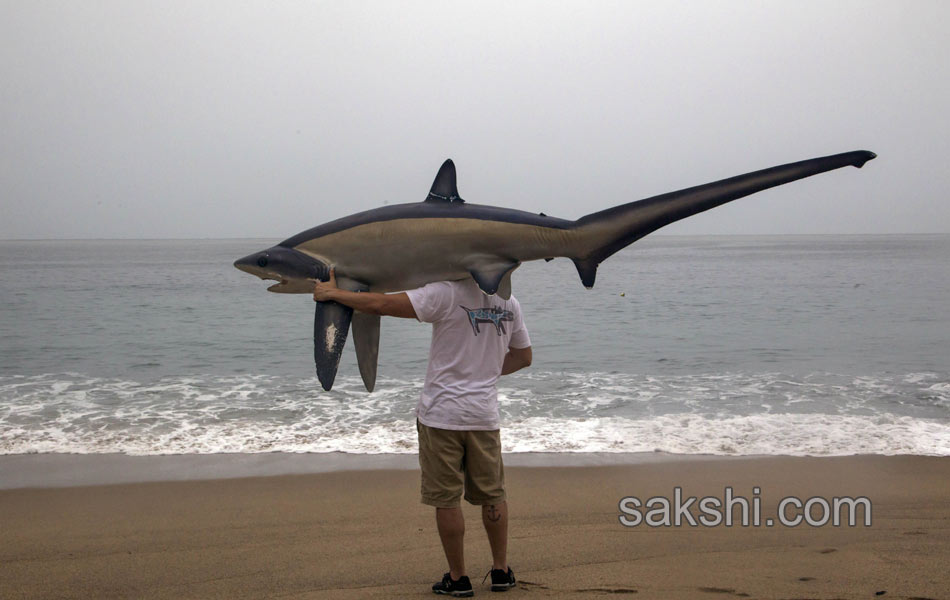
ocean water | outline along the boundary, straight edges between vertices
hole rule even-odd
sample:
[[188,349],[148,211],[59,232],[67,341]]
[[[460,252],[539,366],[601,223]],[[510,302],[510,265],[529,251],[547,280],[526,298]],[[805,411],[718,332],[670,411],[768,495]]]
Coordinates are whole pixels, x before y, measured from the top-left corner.
[[[512,278],[533,342],[534,366],[499,382],[505,449],[514,452],[653,452],[730,455],[775,454],[801,455],[896,454],[950,455],[950,235],[927,236],[786,236],[648,237],[601,264],[594,290],[584,290],[570,260],[525,263]],[[0,241],[0,454],[67,453],[180,454],[290,452],[411,453],[416,449],[413,410],[424,377],[430,326],[392,317],[383,321],[377,392],[363,391],[350,341],[333,390],[324,393],[313,374],[311,298],[266,293],[266,283],[232,268],[235,259],[273,244],[277,240],[173,240],[165,241]]]

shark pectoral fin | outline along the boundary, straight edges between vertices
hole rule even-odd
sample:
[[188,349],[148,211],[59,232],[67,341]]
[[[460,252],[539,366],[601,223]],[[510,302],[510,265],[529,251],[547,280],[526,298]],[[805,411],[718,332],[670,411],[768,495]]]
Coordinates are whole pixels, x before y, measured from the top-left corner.
[[353,339],[360,373],[367,391],[372,392],[375,385],[378,361],[378,350],[380,331],[380,316],[361,312],[354,312],[352,319],[352,325]]
[[504,299],[510,298],[511,294],[511,289],[510,278],[511,272],[519,266],[521,262],[508,262],[506,263],[498,263],[476,267],[469,270],[473,278],[483,292],[489,295],[493,295],[497,294]]
[[459,196],[457,185],[456,171],[454,163],[451,159],[447,159],[441,167],[435,178],[425,202],[448,202],[463,203],[464,201]]
[[[318,378],[325,391],[329,391],[333,385],[354,312],[350,307],[334,302],[318,302],[316,306],[314,325],[314,357]],[[367,285],[340,275],[337,279],[337,287],[350,291],[368,291]],[[373,365],[373,380],[375,380],[375,359]],[[378,322],[376,338],[378,343]],[[363,368],[361,363],[361,374]]]
[[588,258],[586,259],[572,259],[575,265],[583,285],[590,290],[594,285],[597,269],[600,263],[593,259]]
[[316,302],[314,329],[314,357],[317,375],[324,390],[329,391],[332,387],[349,330],[351,318],[353,312],[351,308],[335,302]]

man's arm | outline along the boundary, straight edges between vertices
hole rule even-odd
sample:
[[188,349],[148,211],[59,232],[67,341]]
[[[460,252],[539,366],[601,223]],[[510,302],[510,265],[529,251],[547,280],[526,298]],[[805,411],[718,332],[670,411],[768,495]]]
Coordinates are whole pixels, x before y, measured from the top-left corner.
[[406,318],[416,318],[416,313],[406,293],[386,294],[367,292],[352,292],[338,288],[336,284],[335,270],[331,268],[329,281],[316,283],[313,295],[314,301],[334,301],[365,313]]
[[530,366],[532,361],[532,348],[529,346],[525,348],[513,348],[509,347],[504,359],[501,375],[506,375],[517,371],[523,368]]

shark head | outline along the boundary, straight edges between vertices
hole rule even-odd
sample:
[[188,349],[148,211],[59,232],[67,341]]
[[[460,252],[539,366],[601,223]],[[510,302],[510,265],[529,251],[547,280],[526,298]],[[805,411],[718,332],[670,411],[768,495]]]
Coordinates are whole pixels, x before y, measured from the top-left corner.
[[307,293],[313,289],[315,280],[326,281],[329,277],[329,269],[327,264],[296,250],[278,245],[242,258],[234,262],[234,267],[265,280],[273,280],[278,282],[268,288],[268,291],[279,293]]

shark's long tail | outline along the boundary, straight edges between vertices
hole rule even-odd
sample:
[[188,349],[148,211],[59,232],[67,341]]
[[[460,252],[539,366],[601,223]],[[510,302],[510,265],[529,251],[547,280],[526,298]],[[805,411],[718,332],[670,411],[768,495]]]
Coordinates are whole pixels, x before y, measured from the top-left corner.
[[786,164],[618,206],[583,217],[575,222],[575,229],[582,241],[582,255],[573,258],[583,284],[589,288],[593,286],[598,265],[609,256],[665,225],[760,191],[814,175],[846,166],[861,167],[876,156],[873,152],[861,150]]

